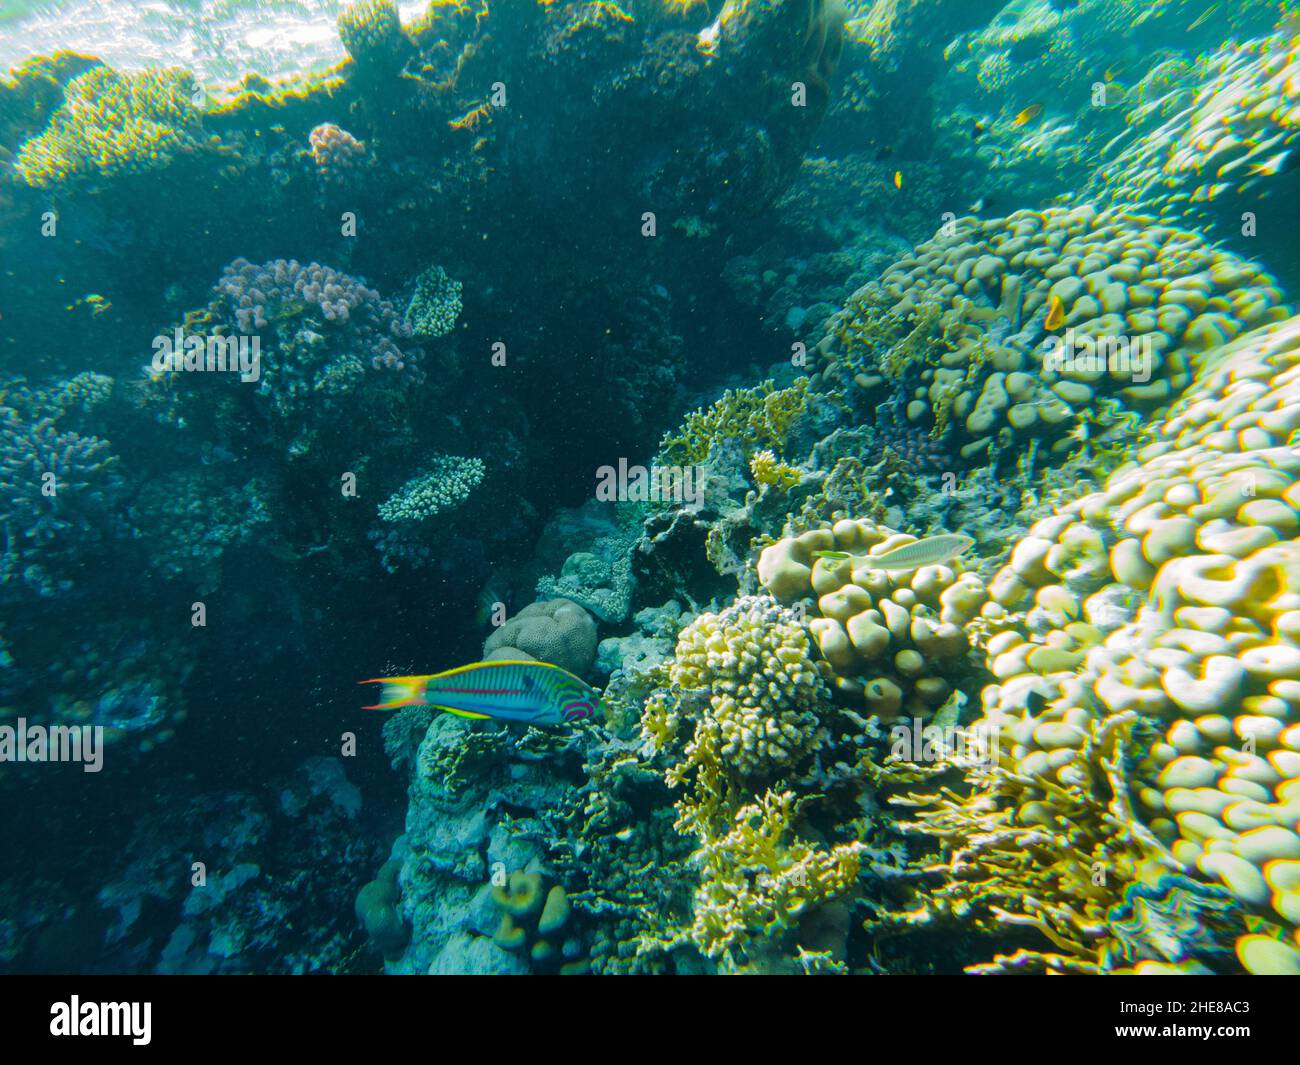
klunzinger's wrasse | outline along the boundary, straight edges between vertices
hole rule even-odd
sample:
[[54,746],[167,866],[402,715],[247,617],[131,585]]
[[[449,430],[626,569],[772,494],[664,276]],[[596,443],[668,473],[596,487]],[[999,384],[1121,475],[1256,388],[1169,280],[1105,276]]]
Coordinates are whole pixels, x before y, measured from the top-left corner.
[[364,709],[393,709],[404,706],[425,705],[470,719],[493,719],[537,725],[556,725],[592,717],[599,704],[598,692],[578,677],[554,665],[533,661],[484,661],[455,668],[438,674],[379,678],[359,682],[364,684],[377,683],[382,685],[380,702]]

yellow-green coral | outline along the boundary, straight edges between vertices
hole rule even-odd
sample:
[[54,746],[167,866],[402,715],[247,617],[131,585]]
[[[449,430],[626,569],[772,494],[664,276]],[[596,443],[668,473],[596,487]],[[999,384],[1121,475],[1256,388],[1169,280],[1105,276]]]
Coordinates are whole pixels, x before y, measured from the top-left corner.
[[704,461],[714,446],[729,440],[737,440],[747,455],[766,447],[779,453],[784,447],[793,423],[806,409],[809,382],[807,378],[799,378],[786,389],[777,389],[771,380],[749,389],[729,390],[709,408],[688,414],[679,432],[666,434],[660,444],[659,462],[667,464],[696,464]]
[[1123,902],[1125,888],[1132,883],[1154,883],[1160,875],[1179,868],[1167,850],[1133,815],[1125,778],[1124,761],[1135,714],[1102,722],[1090,721],[1058,761],[1068,769],[1061,780],[1043,784],[1020,773],[1009,756],[1002,766],[967,768],[974,793],[960,796],[944,788],[936,794],[912,794],[903,803],[921,808],[915,822],[902,827],[940,840],[941,854],[925,870],[942,878],[909,912],[892,915],[892,924],[911,927],[954,918],[986,932],[1019,926],[1039,930],[1056,951],[1023,949],[1008,957],[999,956],[976,970],[1035,969],[1061,972],[1101,972],[1115,967],[1118,943],[1107,923],[1107,911]]
[[775,487],[783,490],[787,490],[799,484],[802,478],[798,470],[777,458],[771,449],[755,452],[750,461],[750,471],[755,483],[761,487]]
[[701,881],[696,893],[691,939],[702,953],[714,958],[749,945],[754,940],[772,938],[795,927],[800,915],[847,892],[857,879],[863,845],[853,841],[821,850],[797,836],[793,829],[797,805],[794,792],[768,790],[754,803],[739,807],[728,830],[716,836],[709,824],[697,822],[688,811],[680,820],[679,827],[699,832],[702,844],[691,860],[699,870]]
[[683,718],[694,721],[694,733],[685,748],[685,759],[669,772],[669,783],[681,783],[693,768],[703,765],[719,766],[739,778],[767,778],[795,764],[818,740],[818,711],[826,704],[828,694],[803,625],[769,598],[745,597],[718,614],[703,614],[681,632],[669,674],[673,688],[651,696],[643,723],[643,739],[657,748],[673,737]]
[[67,84],[63,105],[55,112],[46,131],[22,144],[16,160],[16,170],[29,185],[46,188],[95,175],[110,176],[128,172],[154,169],[166,165],[178,152],[195,147],[199,116],[191,100],[196,88],[191,73],[175,68],[124,75],[100,65]]
[[1057,787],[1073,784],[1077,752],[1102,719],[1134,714],[1154,733],[1128,766],[1139,820],[1170,849],[1182,873],[1223,885],[1246,906],[1272,913],[1280,935],[1300,936],[1300,457],[1293,443],[1300,421],[1300,318],[1259,329],[1207,357],[1196,380],[1133,465],[1112,475],[1103,488],[1033,526],[992,584],[993,609],[1021,612],[1025,625],[988,640],[989,665],[999,682],[984,692],[985,722],[1007,736],[1017,773],[1041,790],[1023,796],[1018,816],[1055,800]]

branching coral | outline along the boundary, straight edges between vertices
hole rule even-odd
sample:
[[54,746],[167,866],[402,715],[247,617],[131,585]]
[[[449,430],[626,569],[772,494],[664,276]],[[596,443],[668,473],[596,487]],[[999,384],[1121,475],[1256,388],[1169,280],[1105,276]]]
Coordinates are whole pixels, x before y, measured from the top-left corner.
[[[738,777],[766,779],[791,767],[818,742],[818,711],[829,698],[818,666],[810,654],[810,643],[802,625],[769,598],[742,598],[719,614],[703,614],[681,632],[669,674],[671,683],[687,697],[678,707],[691,707],[697,699],[707,704],[697,716],[688,709],[685,716],[694,719],[694,734],[685,749],[685,759],[669,773],[670,783],[683,781],[695,767],[716,764]],[[674,696],[660,693],[651,702],[642,736],[654,745],[665,732],[664,716],[683,713],[670,709]]]
[[4,570],[14,577],[23,566],[44,570],[53,557],[52,546],[61,543],[67,547],[70,537],[92,538],[99,535],[121,481],[114,470],[115,460],[106,441],[72,432],[60,432],[49,417],[30,422],[10,408],[0,408],[0,524],[7,545],[3,561]]
[[691,464],[703,462],[714,447],[725,441],[736,440],[748,455],[763,449],[783,450],[792,426],[805,409],[808,399],[808,378],[800,378],[787,388],[778,390],[770,379],[751,389],[728,391],[709,408],[688,414],[680,430],[665,435],[660,444],[660,462],[667,464]]
[[678,827],[699,832],[702,844],[692,857],[692,864],[699,869],[701,882],[696,894],[691,938],[702,954],[715,958],[732,951],[743,951],[755,941],[777,937],[798,926],[799,918],[808,910],[848,892],[858,876],[862,844],[850,841],[821,851],[797,837],[792,828],[798,809],[793,791],[767,791],[755,803],[739,807],[726,834],[714,836],[711,826],[696,823],[689,812],[682,816]]
[[[856,879],[861,845],[852,839],[822,847],[804,832],[802,803],[796,791],[775,781],[789,779],[829,737],[820,716],[831,712],[827,691],[802,623],[767,597],[744,597],[718,614],[704,614],[680,633],[675,660],[666,667],[666,686],[654,692],[646,703],[641,732],[647,753],[667,759],[666,782],[685,791],[677,806],[677,829],[698,841],[690,863],[699,875],[690,929],[681,932],[705,955],[733,965],[753,964],[802,927],[803,918],[848,892]],[[689,740],[681,735],[686,724],[694,728]]]
[[449,277],[440,266],[434,265],[424,271],[416,281],[416,290],[408,305],[404,320],[415,336],[442,337],[451,331],[460,312],[462,283]]
[[385,522],[422,522],[433,516],[455,508],[464,503],[483,479],[485,470],[481,459],[447,455],[433,457],[429,464],[429,471],[409,481],[378,508],[378,516]]

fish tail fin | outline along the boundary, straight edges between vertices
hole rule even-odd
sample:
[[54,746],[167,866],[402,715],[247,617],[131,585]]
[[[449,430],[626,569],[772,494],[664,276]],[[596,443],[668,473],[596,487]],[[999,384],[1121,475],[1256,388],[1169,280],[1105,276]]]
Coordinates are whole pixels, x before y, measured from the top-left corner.
[[427,676],[404,676],[364,680],[358,683],[365,684],[376,683],[382,685],[379,702],[362,709],[393,709],[404,706],[425,704],[427,682],[431,677]]

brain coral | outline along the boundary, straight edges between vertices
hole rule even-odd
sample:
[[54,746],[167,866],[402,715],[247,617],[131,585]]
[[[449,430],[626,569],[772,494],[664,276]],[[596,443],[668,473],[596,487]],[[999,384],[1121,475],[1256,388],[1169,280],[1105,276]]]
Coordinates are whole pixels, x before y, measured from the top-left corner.
[[[1070,434],[1102,406],[1147,410],[1175,398],[1192,378],[1196,355],[1253,327],[1287,316],[1277,286],[1257,265],[1207,244],[1200,236],[1144,217],[1083,207],[1017,212],[1001,220],[958,219],[856,295],[840,319],[838,335],[845,356],[857,359],[866,345],[864,369],[855,379],[869,394],[884,393],[902,405],[908,420],[951,438],[964,460],[973,461],[1019,437],[1040,437],[1061,453],[1075,446]],[[887,322],[920,322],[907,344],[873,351],[882,311]],[[914,341],[921,326],[930,330],[942,353],[935,357]]]
[[[983,582],[973,573],[963,572],[959,561],[892,572],[873,567],[870,559],[916,539],[870,522],[845,519],[780,541],[762,551],[758,565],[759,583],[785,603],[815,597],[818,614],[807,623],[842,692],[862,695],[871,712],[887,716],[931,713],[952,693],[952,681],[969,668],[966,659],[971,647],[964,625],[978,615],[988,596]],[[853,552],[852,559],[813,558],[820,551]]]
[[591,616],[580,606],[566,598],[531,603],[509,619],[487,638],[483,649],[485,659],[512,660],[537,660],[559,666],[578,676],[584,676],[595,662],[597,643],[597,627]]
[[1244,905],[1279,928],[1278,942],[1238,941],[1238,954],[1247,968],[1300,969],[1300,952],[1280,941],[1281,931],[1300,938],[1300,522],[1300,452],[1292,445],[1300,422],[1300,317],[1254,331],[1207,357],[1194,383],[1132,466],[1112,474],[1105,487],[1033,526],[991,585],[990,615],[1010,609],[1023,624],[994,636],[988,643],[990,666],[999,682],[984,691],[985,721],[1001,730],[1020,777],[1044,784],[1020,810],[1032,823],[1036,807],[1079,773],[1074,752],[1085,745],[1098,723],[1116,715],[1135,714],[1149,733],[1132,766],[1136,812],[1186,872],[1224,885]]

